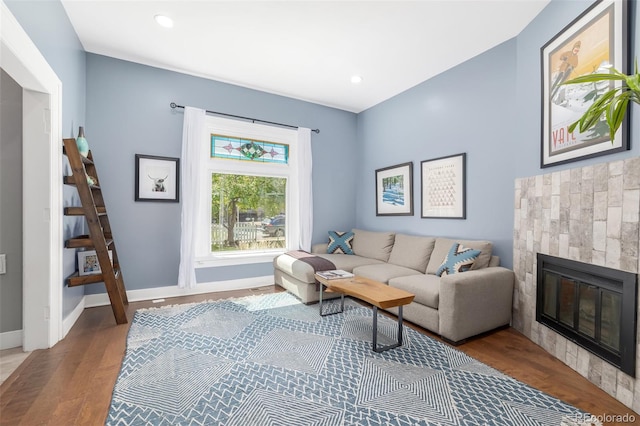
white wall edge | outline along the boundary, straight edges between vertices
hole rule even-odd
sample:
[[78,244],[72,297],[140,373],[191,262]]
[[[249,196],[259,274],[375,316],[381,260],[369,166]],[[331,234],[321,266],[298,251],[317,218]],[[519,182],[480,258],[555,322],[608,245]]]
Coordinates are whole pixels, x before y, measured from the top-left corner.
[[[130,302],[151,300],[164,298],[168,298],[201,294],[254,288],[274,284],[274,275],[255,277],[243,279],[198,283],[196,288],[188,289],[175,286],[169,286],[127,291],[127,297]],[[85,295],[84,300],[84,307],[86,308],[109,305],[110,301],[106,292],[101,294]]]
[[[23,223],[28,232],[23,235],[24,250],[29,256],[23,258],[23,314],[22,345],[26,351],[54,346],[62,337],[62,235],[62,159],[61,139],[62,83],[44,57],[4,3],[0,0],[0,65],[23,89],[23,154],[34,161],[25,162],[23,173]],[[33,112],[28,109],[29,104],[40,113]],[[41,145],[45,140],[48,150]]]
[[22,342],[23,334],[22,330],[16,330],[12,331],[0,333],[0,350],[11,349],[11,348],[22,347]]

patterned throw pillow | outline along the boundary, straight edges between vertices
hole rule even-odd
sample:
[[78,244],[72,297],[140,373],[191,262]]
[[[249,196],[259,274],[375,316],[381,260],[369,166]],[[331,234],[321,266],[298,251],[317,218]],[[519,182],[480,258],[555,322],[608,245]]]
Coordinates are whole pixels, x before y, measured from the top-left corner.
[[469,270],[478,256],[480,255],[481,251],[469,248],[466,248],[459,243],[454,243],[446,256],[444,261],[438,269],[435,275],[440,276],[464,272]]
[[327,249],[327,253],[344,254],[353,255],[354,253],[352,249],[352,242],[354,237],[354,233],[350,231],[349,232],[329,231],[329,243]]

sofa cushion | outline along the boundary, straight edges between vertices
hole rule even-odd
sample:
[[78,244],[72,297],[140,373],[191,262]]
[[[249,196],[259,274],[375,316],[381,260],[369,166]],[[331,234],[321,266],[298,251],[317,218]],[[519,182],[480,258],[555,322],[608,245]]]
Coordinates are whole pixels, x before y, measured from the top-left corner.
[[451,247],[443,263],[438,269],[436,273],[437,276],[449,275],[464,272],[469,270],[479,255],[481,251],[465,247],[459,243],[454,243]]
[[397,234],[388,261],[389,263],[417,270],[418,271],[424,273],[435,244],[435,238],[429,237],[413,236],[402,234]]
[[387,262],[394,243],[395,234],[390,232],[376,232],[353,229],[354,235],[352,246],[353,250],[356,255],[379,260],[385,262]]
[[354,268],[359,266],[377,264],[382,264],[383,262],[378,260],[360,256],[354,255],[332,254],[316,254],[316,255],[324,258],[331,261],[336,267],[336,269],[341,269],[349,272],[353,272]]
[[466,247],[474,249],[481,250],[481,252],[471,268],[471,271],[488,267],[491,258],[492,248],[492,243],[488,241],[472,240],[456,240],[445,238],[437,238],[435,244],[434,248],[429,261],[426,272],[428,274],[435,274],[444,261],[453,243],[457,242]]
[[390,279],[402,276],[417,275],[422,275],[421,273],[413,269],[386,263],[381,263],[379,264],[360,266],[353,269],[353,274],[360,276],[384,283],[387,283]]
[[[311,284],[315,283],[314,270],[312,266],[285,253],[274,258],[273,264],[275,268],[293,277],[302,282]],[[316,254],[319,256],[331,261],[335,265],[335,269],[340,269],[352,272],[354,267],[359,266],[373,264],[382,262],[373,259],[357,256],[353,256],[341,254]]]
[[349,231],[350,232],[328,231],[329,238],[329,242],[327,248],[327,253],[344,254],[353,255],[352,244],[354,233]]
[[389,286],[401,289],[409,292],[415,294],[414,302],[430,307],[434,309],[438,309],[439,303],[439,294],[440,278],[434,275],[427,274],[427,275],[419,274],[421,275],[416,275],[399,277],[389,280]]

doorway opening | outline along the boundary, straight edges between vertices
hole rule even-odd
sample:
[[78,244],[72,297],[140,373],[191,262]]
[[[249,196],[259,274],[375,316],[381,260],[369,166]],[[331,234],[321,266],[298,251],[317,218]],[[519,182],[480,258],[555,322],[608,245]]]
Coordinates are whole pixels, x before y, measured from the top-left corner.
[[22,281],[23,291],[22,346],[25,351],[51,347],[62,338],[62,186],[61,83],[59,79],[4,3],[0,2],[0,67],[23,89],[22,140],[23,166],[22,170],[23,236],[23,262]]

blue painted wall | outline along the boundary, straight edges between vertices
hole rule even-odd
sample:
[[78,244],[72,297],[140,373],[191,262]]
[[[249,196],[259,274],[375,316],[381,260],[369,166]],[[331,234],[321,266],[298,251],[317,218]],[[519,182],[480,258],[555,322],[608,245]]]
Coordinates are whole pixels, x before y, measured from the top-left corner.
[[[171,102],[232,114],[320,129],[320,134],[312,133],[314,198],[314,241],[325,241],[328,229],[350,229],[355,222],[354,200],[356,196],[355,167],[334,166],[336,158],[356,158],[356,114],[223,83],[93,54],[87,54],[87,137],[95,159],[127,287],[131,290],[176,285],[179,265],[180,217],[180,203],[134,202],[134,154],[180,157],[184,112],[168,107]],[[270,275],[274,272],[270,263],[232,267],[201,269],[196,272],[199,283]],[[105,292],[102,283],[86,287],[86,293]]]
[[78,130],[78,126],[84,126],[86,97],[85,89],[86,83],[86,54],[72,25],[62,5],[59,0],[41,0],[37,1],[23,0],[3,0],[12,13],[42,54],[63,84],[62,109],[62,129],[63,137],[76,137]]
[[[7,6],[54,71],[62,83],[62,137],[76,137],[79,127],[85,123],[86,74],[86,54],[59,0],[26,1],[4,0]],[[84,292],[82,287],[69,288],[65,286],[63,290],[63,318],[67,316],[83,298]],[[84,219],[66,216],[63,220],[63,238],[67,239],[83,233]],[[76,269],[76,249],[65,249],[63,255],[63,276],[71,275]],[[73,187],[65,186],[63,190],[64,206],[80,205],[77,192]]]
[[[633,106],[630,138],[632,147],[630,151],[543,169],[540,168],[541,103],[540,48],[593,3],[589,1],[562,1],[554,0],[515,38],[360,114],[358,118],[358,142],[364,155],[358,169],[358,185],[365,189],[357,195],[357,226],[367,229],[385,230],[390,229],[414,234],[446,236],[458,238],[488,239],[494,242],[494,253],[500,256],[502,265],[511,268],[513,261],[514,180],[518,178],[640,155],[640,122],[637,104]],[[467,220],[420,219],[420,161],[467,152]],[[374,170],[408,161],[414,161],[414,217],[375,217]],[[631,22],[631,58],[639,56],[637,23],[640,15],[636,2],[629,2]]]
[[[175,285],[178,265],[179,205],[133,202],[134,153],[179,156],[183,114],[168,109],[171,102],[322,129],[320,135],[313,135],[315,225],[313,242],[325,241],[326,230],[356,226],[375,230],[393,230],[416,234],[491,239],[505,266],[512,267],[513,187],[515,178],[639,155],[640,122],[635,104],[631,135],[632,151],[541,170],[540,165],[540,47],[593,2],[553,0],[525,30],[517,37],[356,116],[351,113],[226,84],[95,55],[83,53],[59,1],[34,2],[10,0],[6,2],[63,82],[63,127],[65,136],[73,136],[84,121],[86,72],[86,131],[96,159],[129,289]],[[467,220],[420,219],[420,161],[463,152],[467,153]],[[374,170],[407,161],[414,161],[414,217],[375,217]],[[241,272],[229,267],[199,271],[199,281],[257,276],[271,272],[267,265],[253,265]],[[631,31],[632,57],[638,56],[638,6],[630,1],[632,22]],[[346,167],[343,162],[334,167],[336,158],[356,158]],[[87,293],[102,292],[102,286],[93,286]]]
[[[365,229],[392,230],[413,234],[492,240],[495,245],[495,253],[501,256],[504,265],[510,266],[513,225],[513,176],[515,172],[513,159],[518,149],[518,130],[515,123],[517,111],[514,107],[516,74],[516,40],[511,40],[360,114],[358,124],[358,141],[365,153],[359,168],[358,184],[366,190],[359,192],[357,226]],[[465,152],[467,156],[466,205],[467,219],[421,219],[421,188],[420,175],[421,161]],[[408,161],[414,162],[414,217],[376,217],[374,178],[376,169]]]

